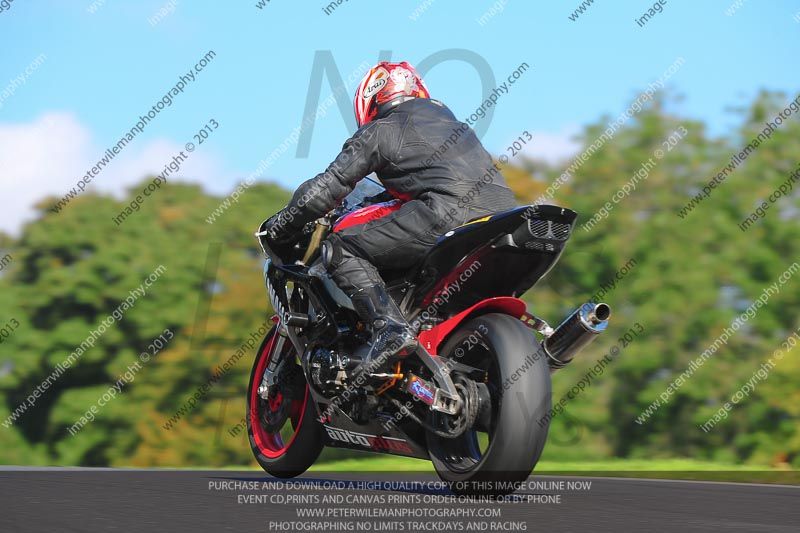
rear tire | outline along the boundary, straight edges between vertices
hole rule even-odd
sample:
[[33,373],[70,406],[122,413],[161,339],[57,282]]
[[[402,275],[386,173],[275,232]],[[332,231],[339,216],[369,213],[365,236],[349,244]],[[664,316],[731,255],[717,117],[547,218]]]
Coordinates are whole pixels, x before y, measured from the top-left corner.
[[[428,431],[427,439],[431,460],[440,478],[449,483],[454,493],[461,494],[489,494],[498,495],[511,493],[529,476],[541,456],[547,437],[551,404],[550,370],[540,343],[529,328],[516,318],[503,314],[493,313],[478,317],[459,327],[439,352],[439,356],[486,370],[486,383],[491,401],[491,422],[484,433],[471,429],[455,439],[443,438]],[[435,426],[437,415],[433,415],[431,421]],[[488,441],[481,451],[481,440]]]
[[[286,388],[287,395],[281,394],[280,399],[265,400],[259,396],[257,392],[270,359],[274,354],[276,326],[267,334],[257,353],[250,378],[247,399],[247,426],[249,441],[256,460],[264,470],[275,477],[290,478],[302,474],[316,461],[324,446],[322,428],[315,416],[316,410],[307,384],[303,378],[300,386],[302,372],[299,365],[291,371],[301,373],[293,376],[296,381],[293,389]],[[289,415],[278,428],[265,428],[265,417],[278,416],[282,410],[288,411]],[[288,340],[284,344],[284,357],[287,363],[296,363],[296,351]]]

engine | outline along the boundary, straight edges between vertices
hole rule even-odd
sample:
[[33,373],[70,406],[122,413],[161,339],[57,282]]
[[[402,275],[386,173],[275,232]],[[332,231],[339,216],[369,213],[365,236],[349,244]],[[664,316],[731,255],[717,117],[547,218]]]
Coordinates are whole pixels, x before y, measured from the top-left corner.
[[327,396],[332,396],[340,392],[346,387],[349,374],[352,370],[356,368],[361,361],[361,359],[326,348],[318,348],[312,355],[310,359],[310,371],[313,382],[320,391]]

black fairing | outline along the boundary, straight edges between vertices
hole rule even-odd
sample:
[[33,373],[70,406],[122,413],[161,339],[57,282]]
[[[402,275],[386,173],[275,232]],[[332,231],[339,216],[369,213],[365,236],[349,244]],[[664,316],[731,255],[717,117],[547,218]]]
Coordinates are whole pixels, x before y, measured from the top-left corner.
[[[416,285],[413,306],[423,308],[435,304],[438,316],[455,313],[486,298],[497,296],[519,296],[537,283],[557,261],[573,229],[577,213],[569,209],[551,205],[520,207],[471,222],[455,229],[441,237],[408,279]],[[452,284],[447,298],[443,293],[448,284]]]

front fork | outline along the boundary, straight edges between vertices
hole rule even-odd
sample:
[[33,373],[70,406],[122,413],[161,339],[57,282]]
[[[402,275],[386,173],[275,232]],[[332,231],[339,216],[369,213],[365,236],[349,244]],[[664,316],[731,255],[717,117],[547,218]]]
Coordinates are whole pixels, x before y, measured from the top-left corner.
[[257,391],[260,397],[266,400],[271,396],[277,385],[276,380],[279,373],[284,363],[283,353],[287,337],[282,334],[280,325],[275,333],[276,337],[270,354],[268,354],[270,360],[265,371],[260,385]]

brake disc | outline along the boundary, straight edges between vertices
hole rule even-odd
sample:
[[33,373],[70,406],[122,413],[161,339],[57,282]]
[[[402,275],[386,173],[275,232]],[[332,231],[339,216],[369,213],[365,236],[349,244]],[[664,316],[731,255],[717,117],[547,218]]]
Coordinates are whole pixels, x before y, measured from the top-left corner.
[[295,400],[303,400],[305,385],[305,381],[302,370],[298,365],[294,364],[283,367],[277,378],[277,383],[267,399],[261,401],[262,412],[260,418],[263,427],[269,434],[280,430],[290,416],[292,407]]

